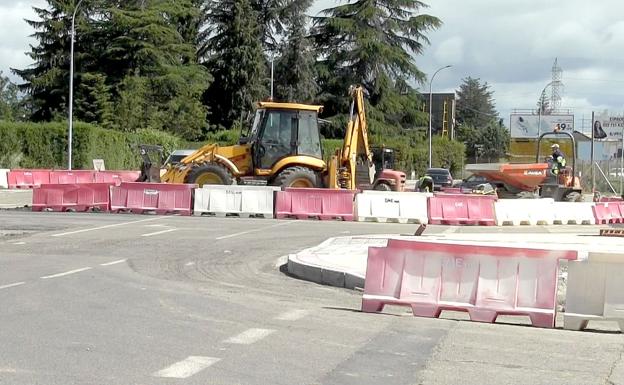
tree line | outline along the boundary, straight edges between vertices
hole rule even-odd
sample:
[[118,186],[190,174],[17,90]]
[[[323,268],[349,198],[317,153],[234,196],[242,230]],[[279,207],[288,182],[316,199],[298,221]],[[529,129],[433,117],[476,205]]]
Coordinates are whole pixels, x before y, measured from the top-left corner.
[[[202,140],[212,131],[235,128],[259,100],[266,100],[270,93],[270,69],[275,66],[275,100],[324,104],[324,117],[335,117],[348,111],[348,86],[361,83],[367,89],[370,114],[380,134],[425,125],[427,117],[422,110],[422,103],[416,88],[426,77],[417,67],[416,58],[428,43],[427,33],[441,26],[440,19],[422,12],[427,6],[418,0],[363,0],[347,2],[325,9],[315,16],[307,16],[313,0],[84,0],[77,12],[75,44],[75,116],[78,120],[124,131],[150,128],[167,131],[188,140]],[[34,9],[39,19],[26,21],[35,29],[36,42],[28,53],[34,64],[26,68],[12,70],[24,81],[19,87],[28,97],[26,113],[32,121],[48,121],[66,119],[68,106],[70,24],[75,5],[74,0],[47,0],[48,6]],[[326,128],[326,137],[339,137],[340,123]]]

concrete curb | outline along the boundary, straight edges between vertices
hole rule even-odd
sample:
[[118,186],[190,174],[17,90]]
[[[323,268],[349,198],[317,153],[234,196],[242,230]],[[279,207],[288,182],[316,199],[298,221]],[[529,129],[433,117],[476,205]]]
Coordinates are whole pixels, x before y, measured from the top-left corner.
[[334,270],[311,264],[308,264],[296,258],[296,255],[292,255],[288,257],[287,268],[288,273],[294,277],[319,284],[354,290],[364,288],[364,277],[354,273],[345,272]]

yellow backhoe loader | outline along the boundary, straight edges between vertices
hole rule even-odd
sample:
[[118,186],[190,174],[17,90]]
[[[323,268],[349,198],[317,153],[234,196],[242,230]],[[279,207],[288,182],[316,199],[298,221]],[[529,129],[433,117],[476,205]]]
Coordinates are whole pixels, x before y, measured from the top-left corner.
[[388,169],[375,170],[372,152],[369,145],[362,87],[350,88],[352,98],[351,115],[346,131],[343,146],[331,158],[329,166],[323,159],[318,119],[322,106],[289,103],[259,102],[252,125],[242,134],[238,144],[231,146],[205,145],[176,164],[169,165],[160,182],[169,183],[222,184],[265,184],[286,187],[321,187],[354,189],[358,188],[403,191],[406,174]]

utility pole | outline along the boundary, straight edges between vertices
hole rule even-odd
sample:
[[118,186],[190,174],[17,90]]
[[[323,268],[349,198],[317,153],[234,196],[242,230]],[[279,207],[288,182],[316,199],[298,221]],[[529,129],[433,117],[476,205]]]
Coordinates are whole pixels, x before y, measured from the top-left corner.
[[72,170],[72,149],[73,127],[73,89],[74,67],[74,53],[75,31],[75,22],[76,14],[83,0],[79,0],[74,9],[72,17],[70,37],[70,75],[69,98],[69,103],[68,142],[68,170]]

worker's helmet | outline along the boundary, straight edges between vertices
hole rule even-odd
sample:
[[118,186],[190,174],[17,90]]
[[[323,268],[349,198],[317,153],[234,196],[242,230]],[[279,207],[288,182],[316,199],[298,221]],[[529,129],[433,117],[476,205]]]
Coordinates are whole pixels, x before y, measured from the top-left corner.
[[554,149],[556,148],[559,148],[559,145],[555,143],[556,144],[554,144],[550,147]]

